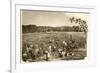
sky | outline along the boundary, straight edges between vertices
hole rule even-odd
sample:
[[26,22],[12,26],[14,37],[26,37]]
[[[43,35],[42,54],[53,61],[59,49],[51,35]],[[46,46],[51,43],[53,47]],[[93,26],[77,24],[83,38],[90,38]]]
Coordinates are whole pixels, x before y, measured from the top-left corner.
[[22,10],[21,13],[21,21],[22,25],[28,25],[32,24],[30,25],[44,26],[61,27],[59,26],[70,26],[77,25],[79,24],[71,23],[69,20],[69,18],[75,16],[73,17],[79,18],[83,18],[81,19],[86,20],[87,24],[90,24],[90,14],[84,13],[75,13],[61,12],[57,12],[45,11],[41,11],[27,10]]

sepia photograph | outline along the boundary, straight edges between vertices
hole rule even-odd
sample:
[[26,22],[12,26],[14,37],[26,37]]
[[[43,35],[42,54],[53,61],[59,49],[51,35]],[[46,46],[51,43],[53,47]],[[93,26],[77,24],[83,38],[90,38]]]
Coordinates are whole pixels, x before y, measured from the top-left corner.
[[27,63],[34,62],[57,61],[67,61],[84,60],[87,56],[87,39],[89,28],[88,30],[90,23],[90,15],[89,13],[81,12],[76,12],[58,11],[54,11],[36,10],[25,10],[23,9],[19,12],[21,12],[21,16],[20,14],[21,20],[21,25],[20,23],[21,28],[21,32],[20,36],[21,40],[20,43],[21,41],[20,54],[21,52],[20,58],[21,56],[21,62]]

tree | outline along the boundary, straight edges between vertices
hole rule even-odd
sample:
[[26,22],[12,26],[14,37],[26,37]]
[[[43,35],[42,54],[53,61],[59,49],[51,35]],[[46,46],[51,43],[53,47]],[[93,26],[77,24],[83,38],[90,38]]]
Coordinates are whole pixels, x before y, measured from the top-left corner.
[[87,33],[88,29],[88,28],[87,24],[85,20],[82,20],[80,24],[79,23],[80,31],[83,32]]
[[71,23],[75,22],[73,23],[77,24],[78,22],[79,26],[73,26],[73,30],[78,32],[78,31],[87,33],[88,29],[88,27],[86,21],[81,19],[82,18],[79,18],[71,17],[70,20]]
[[75,21],[75,18],[73,17],[71,18],[70,19],[71,23]]
[[78,32],[80,31],[79,26],[73,26],[73,31]]

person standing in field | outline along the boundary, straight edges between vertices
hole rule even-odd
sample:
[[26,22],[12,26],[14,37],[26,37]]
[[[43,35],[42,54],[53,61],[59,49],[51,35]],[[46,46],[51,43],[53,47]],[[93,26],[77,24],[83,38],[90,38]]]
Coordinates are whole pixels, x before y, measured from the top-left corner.
[[45,60],[48,61],[49,61],[50,55],[51,54],[47,51],[45,51],[44,55],[45,53]]

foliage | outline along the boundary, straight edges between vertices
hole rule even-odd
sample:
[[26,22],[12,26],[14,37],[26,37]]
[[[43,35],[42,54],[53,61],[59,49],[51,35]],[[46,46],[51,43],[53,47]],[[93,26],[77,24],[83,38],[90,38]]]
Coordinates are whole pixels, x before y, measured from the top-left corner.
[[[26,33],[22,35],[22,53],[24,56],[21,57],[23,57],[23,61],[25,61],[31,59],[33,60],[31,61],[45,61],[49,60],[48,56],[46,59],[45,56],[47,53],[47,52],[51,54],[51,56],[50,54],[51,59],[69,59],[69,57],[65,55],[63,58],[61,52],[65,52],[65,54],[72,52],[73,54],[73,52],[75,53],[76,56],[74,56],[74,58],[71,59],[76,59],[75,57],[79,56],[80,57],[77,58],[80,58],[86,55],[86,54],[79,55],[77,52],[81,53],[82,51],[81,52],[77,51],[75,52],[73,51],[75,50],[77,50],[81,48],[83,49],[87,49],[85,47],[86,41],[86,37],[84,33],[85,32],[56,32],[46,33],[42,32],[38,33]],[[27,48],[31,48],[31,51],[28,51],[27,53]],[[38,50],[37,52],[34,50]],[[33,45],[32,47],[30,46]],[[26,57],[25,54],[27,55]],[[60,49],[60,53],[59,51]]]
[[80,24],[76,27],[72,27],[74,28],[74,31],[86,32],[85,33],[88,31],[88,27],[86,21],[81,19],[82,18],[78,18],[72,17],[69,19],[71,23],[73,23]]

